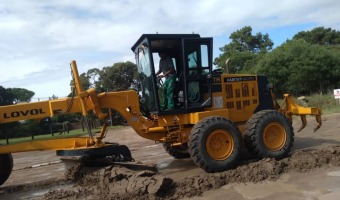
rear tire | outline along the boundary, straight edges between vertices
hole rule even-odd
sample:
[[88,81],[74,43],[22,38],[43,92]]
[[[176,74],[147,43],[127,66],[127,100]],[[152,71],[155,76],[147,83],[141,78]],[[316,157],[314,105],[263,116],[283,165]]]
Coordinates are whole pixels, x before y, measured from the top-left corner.
[[254,154],[259,158],[263,158],[267,157],[271,158],[280,159],[286,156],[290,152],[293,145],[294,139],[294,135],[293,128],[291,123],[283,114],[278,112],[274,110],[264,110],[255,114],[250,118],[246,124],[245,131],[245,143],[249,151]]
[[8,179],[12,171],[13,167],[13,158],[11,154],[0,154],[0,186]]
[[195,164],[203,169],[207,172],[218,172],[227,170],[234,166],[240,156],[241,146],[241,136],[240,132],[238,128],[233,122],[228,119],[221,117],[215,116],[205,118],[197,123],[192,129],[189,139],[189,152],[191,157]]
[[168,143],[164,143],[163,146],[167,153],[176,159],[181,159],[190,157],[190,155],[188,151],[188,147],[187,144],[183,144],[180,146],[170,146],[172,145]]

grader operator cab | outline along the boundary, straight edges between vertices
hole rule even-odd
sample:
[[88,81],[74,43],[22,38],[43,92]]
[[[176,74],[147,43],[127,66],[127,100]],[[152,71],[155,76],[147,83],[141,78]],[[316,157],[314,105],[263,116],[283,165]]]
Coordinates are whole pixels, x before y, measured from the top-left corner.
[[[212,70],[212,38],[202,38],[196,34],[143,34],[131,49],[135,54],[140,79],[136,85],[137,91],[133,90],[97,94],[94,89],[82,90],[75,61],[70,62],[77,96],[67,98],[47,101],[5,106],[0,107],[0,124],[27,119],[41,119],[59,114],[80,112],[86,120],[90,110],[103,122],[102,130],[98,136],[93,134],[90,128],[87,128],[88,137],[80,137],[44,140],[34,140],[26,142],[10,144],[3,144],[0,148],[0,185],[6,181],[12,171],[13,163],[11,153],[40,150],[56,150],[58,156],[108,157],[114,161],[133,161],[131,153],[126,146],[115,143],[108,143],[104,141],[109,113],[102,112],[109,108],[120,113],[137,134],[143,137],[163,144],[166,151],[176,159],[191,157],[194,163],[207,172],[217,172],[226,170],[235,165],[244,146],[252,153],[260,158],[267,157],[279,159],[287,155],[293,145],[294,135],[292,124],[292,116],[297,115],[301,117],[302,123],[300,130],[306,126],[306,115],[312,115],[316,117],[317,124],[315,131],[321,126],[321,110],[317,108],[299,107],[287,93],[284,98],[281,108],[275,100],[266,76],[243,74],[222,74],[219,70]],[[159,59],[157,53],[164,50],[173,62],[176,72],[175,86],[173,96],[175,103],[175,109],[166,111],[161,109],[160,104],[162,97],[161,92],[162,88],[156,76]]]
[[[196,34],[169,35],[151,34],[144,34],[132,48],[136,55],[138,69],[140,76],[141,86],[140,90],[141,100],[147,109],[153,113],[158,113],[161,115],[168,113],[176,114],[177,113],[185,113],[198,111],[202,111],[206,108],[212,106],[212,86],[213,82],[212,63],[212,38],[201,38]],[[155,75],[159,68],[159,59],[158,52],[162,51],[171,58],[175,68],[175,84],[174,93],[175,109],[170,112],[163,112],[160,108],[160,98],[164,98],[159,94],[160,84]]]

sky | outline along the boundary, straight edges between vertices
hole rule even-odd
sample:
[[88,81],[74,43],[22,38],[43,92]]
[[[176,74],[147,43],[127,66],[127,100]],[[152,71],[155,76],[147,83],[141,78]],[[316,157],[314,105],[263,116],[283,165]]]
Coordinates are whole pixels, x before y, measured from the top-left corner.
[[24,88],[36,92],[33,101],[44,100],[51,96],[64,97],[70,93],[70,83],[71,77],[69,64],[71,60],[76,60],[79,73],[87,72],[88,69],[95,68],[101,69],[106,66],[111,66],[117,62],[135,61],[131,47],[142,34],[149,33],[197,33],[204,37],[214,37],[214,58],[220,55],[219,48],[229,43],[230,34],[246,26],[252,26],[254,35],[259,32],[263,34],[267,33],[277,47],[300,31],[307,31],[317,27],[329,28],[340,30],[340,0],[255,0],[169,0],[165,1],[157,0],[84,0],[80,1],[62,0],[0,0],[0,86],[7,88]]

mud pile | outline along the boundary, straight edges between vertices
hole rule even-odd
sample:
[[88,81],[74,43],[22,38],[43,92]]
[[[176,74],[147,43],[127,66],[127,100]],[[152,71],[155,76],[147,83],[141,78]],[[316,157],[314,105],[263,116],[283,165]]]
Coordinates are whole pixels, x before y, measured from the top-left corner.
[[66,189],[51,190],[44,195],[44,199],[140,199],[180,199],[184,197],[192,197],[201,195],[204,192],[213,189],[217,189],[224,185],[231,183],[246,182],[259,182],[265,180],[277,180],[282,174],[292,172],[307,172],[317,168],[328,168],[334,166],[340,166],[340,145],[337,145],[318,150],[307,150],[295,152],[287,158],[278,161],[274,159],[265,159],[257,161],[246,161],[234,169],[219,173],[206,173],[186,178],[182,181],[177,181],[160,175],[155,169],[141,170],[134,170],[119,166],[110,166],[103,168],[93,168],[76,166],[67,172],[67,179],[73,181],[72,185]]
[[70,169],[65,174],[67,180],[73,180],[75,184],[67,189],[51,190],[44,195],[44,199],[75,199],[79,198],[84,199],[129,199],[133,198],[144,199],[150,199],[151,196],[155,198],[160,197],[168,192],[170,187],[173,185],[173,180],[169,178],[159,175],[155,167],[145,170],[135,169],[130,169],[123,166],[110,166],[102,168],[88,167],[84,167],[80,165],[76,165]]

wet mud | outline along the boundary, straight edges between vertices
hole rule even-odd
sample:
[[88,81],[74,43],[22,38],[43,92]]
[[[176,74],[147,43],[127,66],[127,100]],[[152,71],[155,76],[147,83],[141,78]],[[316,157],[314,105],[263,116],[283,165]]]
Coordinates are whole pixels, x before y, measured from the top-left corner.
[[161,175],[154,166],[144,168],[140,167],[134,168],[119,165],[102,167],[91,167],[80,165],[75,165],[66,172],[64,182],[69,184],[66,187],[48,190],[41,198],[44,199],[140,199],[177,199],[199,196],[204,192],[210,190],[217,189],[227,184],[233,183],[260,182],[266,180],[276,181],[282,174],[293,172],[303,173],[322,168],[328,168],[340,166],[340,145],[335,145],[316,150],[304,150],[296,151],[286,158],[281,160],[269,159],[245,161],[235,168],[221,173],[203,173],[187,177],[179,181]]

